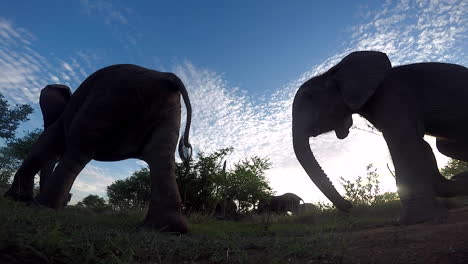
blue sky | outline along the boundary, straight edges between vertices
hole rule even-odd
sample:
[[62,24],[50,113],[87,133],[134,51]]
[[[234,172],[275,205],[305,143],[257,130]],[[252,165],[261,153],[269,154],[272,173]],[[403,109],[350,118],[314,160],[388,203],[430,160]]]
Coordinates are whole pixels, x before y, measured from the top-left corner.
[[[80,1],[30,1],[27,7],[17,1],[0,1],[0,90],[11,103],[29,103],[37,110],[20,130],[42,127],[42,119],[37,107],[40,89],[50,83],[64,83],[75,89],[91,73],[105,66],[118,63],[131,63],[163,71],[172,71],[181,77],[189,91],[193,107],[192,142],[196,149],[209,152],[222,147],[233,146],[236,151],[230,157],[231,163],[244,156],[258,155],[270,157],[274,166],[267,174],[276,193],[295,192],[308,201],[324,199],[317,191],[294,157],[291,144],[291,102],[297,88],[306,80],[327,69],[348,53],[355,50],[380,50],[386,52],[394,65],[424,61],[443,61],[467,65],[467,31],[468,3],[462,0],[438,1],[416,0],[412,1],[155,1],[134,1],[84,0]],[[391,162],[382,137],[354,129],[346,140],[339,141],[332,135],[322,136],[311,145],[324,167],[336,184],[339,175],[350,179],[365,173],[366,164],[374,163],[382,176],[383,190],[395,190],[395,183],[386,170],[386,164]],[[116,179],[126,177],[144,164],[134,160],[112,163],[91,162],[78,178],[72,191],[76,200],[90,193],[104,195],[106,186]],[[443,166],[446,159],[438,154],[439,166]],[[355,124],[364,127],[360,118],[355,116]]]

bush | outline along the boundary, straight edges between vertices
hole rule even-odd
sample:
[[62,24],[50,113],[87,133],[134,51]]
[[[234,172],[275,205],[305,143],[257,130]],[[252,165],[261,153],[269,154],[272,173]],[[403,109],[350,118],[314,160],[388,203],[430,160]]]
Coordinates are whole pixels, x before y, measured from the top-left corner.
[[[176,163],[176,177],[182,201],[184,213],[188,215],[192,213],[212,215],[216,206],[220,201],[227,200],[235,201],[239,212],[245,213],[254,207],[258,200],[271,194],[271,189],[265,176],[265,171],[270,168],[271,164],[268,159],[254,156],[234,164],[232,170],[226,170],[226,163],[225,158],[234,150],[230,148],[224,148],[207,155],[202,152],[198,153],[195,159],[187,163]],[[107,195],[109,199],[109,204],[116,210],[129,209],[142,209],[147,207],[150,199],[150,172],[147,167],[133,173],[132,177],[122,180],[118,180],[107,187]]]
[[341,183],[345,189],[345,193],[344,197],[355,205],[371,205],[379,203],[385,203],[397,200],[399,200],[397,193],[393,192],[387,192],[379,195],[380,190],[378,177],[380,177],[375,167],[374,169],[372,164],[370,164],[366,167],[367,173],[365,180],[360,176],[353,182],[349,180],[346,180],[342,177],[340,177]]

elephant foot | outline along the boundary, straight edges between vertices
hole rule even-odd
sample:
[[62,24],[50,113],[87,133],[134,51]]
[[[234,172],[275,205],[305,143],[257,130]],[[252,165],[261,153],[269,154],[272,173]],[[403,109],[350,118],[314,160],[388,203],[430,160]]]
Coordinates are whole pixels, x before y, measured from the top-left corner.
[[147,217],[142,224],[142,227],[162,232],[166,232],[179,233],[183,234],[187,233],[189,229],[186,219],[180,212],[170,213],[166,212],[163,214],[151,214],[149,211]]
[[446,219],[448,215],[448,211],[446,207],[445,207],[433,197],[426,198],[406,199],[401,200],[402,207],[398,221],[400,225],[410,225],[424,222],[433,221],[440,221]]
[[25,202],[27,203],[32,201],[33,199],[33,193],[31,192],[24,192],[14,191],[13,188],[10,188],[4,195],[5,198],[10,199],[14,201]]

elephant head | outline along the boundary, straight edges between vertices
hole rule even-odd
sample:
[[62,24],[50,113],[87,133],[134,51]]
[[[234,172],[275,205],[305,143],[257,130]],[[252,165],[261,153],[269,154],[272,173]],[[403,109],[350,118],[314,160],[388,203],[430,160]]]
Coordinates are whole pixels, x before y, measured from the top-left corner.
[[51,84],[53,85],[48,85],[44,88],[41,91],[39,102],[41,110],[43,115],[44,123],[44,128],[48,127],[58,119],[63,112],[66,106],[72,95],[71,90],[68,86],[59,84]]
[[293,104],[292,121],[293,146],[297,158],[311,179],[330,201],[340,210],[347,211],[352,207],[351,203],[343,198],[336,190],[315,158],[310,148],[309,138],[334,130],[339,139],[347,138],[352,122],[352,114],[357,112],[368,101],[391,68],[391,64],[385,53],[370,51],[352,52],[336,65],[326,72],[307,81],[300,87],[295,96]]

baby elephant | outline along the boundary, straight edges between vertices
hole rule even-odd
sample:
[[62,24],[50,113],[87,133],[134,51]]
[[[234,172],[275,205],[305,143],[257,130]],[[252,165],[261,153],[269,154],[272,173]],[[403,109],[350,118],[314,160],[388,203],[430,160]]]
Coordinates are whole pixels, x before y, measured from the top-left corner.
[[300,197],[295,194],[291,193],[286,193],[279,196],[272,196],[268,199],[260,201],[258,205],[258,211],[261,213],[267,212],[271,212],[279,214],[287,214],[288,211],[296,215],[299,211],[300,201],[304,201]]
[[33,195],[34,175],[42,168],[51,162],[59,160],[58,164],[42,190],[35,200],[38,204],[57,209],[62,207],[77,176],[90,160],[105,161],[116,161],[132,158],[142,159],[149,164],[151,176],[151,195],[149,207],[144,226],[166,231],[184,233],[188,231],[187,223],[181,212],[181,201],[175,177],[175,151],[179,135],[181,112],[180,96],[182,96],[187,109],[187,117],[185,130],[179,144],[179,154],[183,161],[189,160],[191,155],[191,146],[189,142],[189,134],[192,110],[185,86],[177,76],[171,73],[160,72],[129,64],[110,66],[99,70],[91,75],[82,83],[71,97],[63,112],[58,119],[46,128],[15,175],[13,184],[5,195],[15,200],[32,201]]

